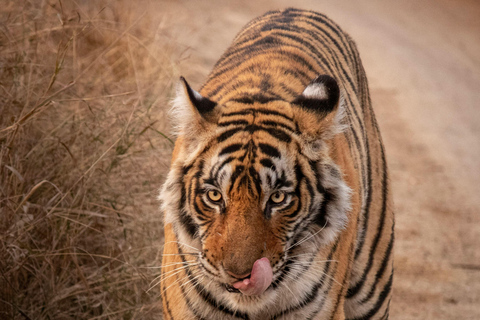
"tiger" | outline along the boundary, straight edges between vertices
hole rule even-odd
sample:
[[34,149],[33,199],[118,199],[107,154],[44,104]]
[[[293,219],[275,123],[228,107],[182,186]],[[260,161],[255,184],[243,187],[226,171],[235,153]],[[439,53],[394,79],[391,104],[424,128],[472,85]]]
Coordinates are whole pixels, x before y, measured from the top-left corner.
[[196,92],[182,76],[172,102],[171,118],[176,136],[170,169],[160,192],[161,210],[163,214],[165,239],[159,285],[164,319],[247,319],[251,320],[280,319],[388,319],[393,276],[394,215],[384,147],[372,107],[366,75],[355,43],[338,25],[324,15],[313,11],[289,8],[268,12],[246,24],[214,66],[200,90]]

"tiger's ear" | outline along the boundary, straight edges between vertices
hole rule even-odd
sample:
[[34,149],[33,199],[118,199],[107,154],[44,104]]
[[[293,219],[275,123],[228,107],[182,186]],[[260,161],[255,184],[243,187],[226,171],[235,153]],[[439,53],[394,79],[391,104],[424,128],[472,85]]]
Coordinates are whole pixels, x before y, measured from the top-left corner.
[[196,109],[196,110],[201,116],[205,116],[209,113],[215,109],[216,103],[202,96],[196,91],[192,89],[184,77],[180,77],[181,82],[183,86],[184,94],[188,99],[189,104]]
[[171,110],[172,122],[174,125],[174,134],[184,136],[187,141],[204,138],[209,131],[210,127],[215,124],[219,114],[219,111],[216,103],[204,97],[199,93],[191,88],[187,81],[182,77],[180,77],[180,83],[177,85],[176,96],[173,101]]
[[291,102],[295,110],[294,114],[297,122],[302,132],[313,138],[326,138],[330,135],[339,131],[337,127],[339,117],[337,117],[340,100],[340,90],[336,80],[330,76],[326,75],[321,75],[316,78],[306,87],[302,93]]
[[313,112],[318,116],[322,118],[326,116],[334,110],[338,104],[340,93],[338,85],[335,79],[327,75],[320,75],[311,82],[298,97],[294,99],[293,104],[305,110]]

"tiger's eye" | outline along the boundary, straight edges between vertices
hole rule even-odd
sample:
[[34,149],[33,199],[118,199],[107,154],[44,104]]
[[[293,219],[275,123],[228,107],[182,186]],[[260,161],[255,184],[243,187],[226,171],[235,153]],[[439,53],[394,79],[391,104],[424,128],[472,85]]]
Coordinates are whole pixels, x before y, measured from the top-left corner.
[[212,190],[208,191],[207,195],[210,200],[214,202],[217,202],[221,200],[222,196],[220,192],[216,190]]
[[274,203],[278,204],[285,200],[285,194],[283,192],[277,191],[271,195],[270,200]]

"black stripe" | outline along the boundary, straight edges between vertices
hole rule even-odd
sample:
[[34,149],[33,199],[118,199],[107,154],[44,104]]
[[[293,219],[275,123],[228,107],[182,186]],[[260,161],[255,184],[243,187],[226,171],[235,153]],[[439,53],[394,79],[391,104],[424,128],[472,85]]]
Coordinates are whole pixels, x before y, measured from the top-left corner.
[[[339,27],[324,15],[319,14],[315,14],[315,16],[310,16],[305,18],[310,18],[317,22],[321,23],[321,27],[312,23],[308,23],[317,28],[320,32],[319,33],[326,35],[335,46],[340,52],[342,57],[346,58],[350,58],[351,63],[353,66],[357,66],[351,60],[352,53],[356,51],[351,48],[349,40],[345,38],[344,33]],[[335,34],[336,37],[334,37],[329,33],[327,29],[323,28],[326,26]],[[341,41],[343,48],[342,47],[337,40]],[[325,45],[325,48],[329,48],[331,46]],[[355,87],[352,88],[355,90]],[[349,44],[347,47],[347,43]]]
[[367,313],[362,316],[350,319],[348,320],[367,320],[372,318],[379,310],[382,306],[386,299],[388,298],[391,291],[392,284],[393,280],[393,273],[392,273],[389,278],[388,282],[387,282],[379,296],[379,297],[372,309],[370,309]]
[[[359,227],[361,234],[358,240],[357,247],[355,251],[354,260],[358,260],[363,248],[365,241],[365,236],[368,230],[369,221],[370,217],[370,208],[372,203],[373,187],[372,183],[373,181],[372,174],[373,176],[372,170],[371,157],[369,152],[369,148],[368,139],[364,139],[366,148],[366,169],[367,181],[365,181],[365,176],[364,171],[365,169],[363,165],[361,166],[362,174],[362,181],[363,187],[367,192],[367,197],[365,201],[365,209],[363,213],[363,218],[362,225]],[[358,137],[354,134],[355,143],[357,144]],[[360,153],[361,161],[363,160],[362,156],[360,152],[360,148],[357,148],[358,152]]]
[[361,63],[355,43],[352,42],[354,41],[349,41],[349,45],[351,53],[353,54],[349,55],[350,61],[352,67],[356,67],[355,70],[356,75],[357,79],[357,93],[356,91],[357,96],[360,94],[364,94],[359,92],[361,85],[362,82],[366,80],[362,78],[362,72],[364,72],[364,70],[360,70]]
[[[341,47],[335,39],[330,35],[325,27],[329,27],[331,31],[337,35],[340,40],[346,38],[338,26],[334,24],[331,20],[322,15],[312,12],[299,11],[298,14],[288,13],[291,18],[296,17],[301,18],[301,22],[309,24],[317,29],[317,33],[325,34],[330,40],[344,56],[350,56],[345,54],[344,47],[346,51],[348,48],[342,40],[343,48]],[[300,28],[298,24],[292,23],[286,23],[285,18],[286,13],[282,13],[277,16],[265,16],[265,20],[269,22],[266,23],[262,20],[261,25],[263,31],[267,26],[270,31],[274,29],[285,29],[290,30],[293,28]],[[253,36],[260,36],[260,32],[256,32],[252,30],[248,30],[249,37],[246,37],[249,42]],[[305,29],[301,28],[301,34],[305,34],[305,32],[311,33],[311,29]],[[233,47],[241,47],[244,42],[238,41]],[[321,27],[307,20],[311,19],[322,24]],[[320,43],[324,43],[321,40]]]
[[257,130],[262,130],[267,132],[272,136],[283,142],[290,143],[291,141],[291,137],[284,131],[280,129],[270,128],[266,128],[258,127],[259,129]]
[[291,138],[284,130],[275,128],[267,127],[263,127],[256,125],[249,125],[245,127],[241,127],[229,130],[221,134],[217,139],[218,142],[222,142],[239,132],[247,132],[251,134],[258,131],[262,131],[266,132],[275,138],[283,142],[289,143],[291,142]]
[[194,222],[191,216],[186,213],[183,209],[180,213],[180,222],[183,227],[187,233],[191,238],[195,238],[197,236],[198,228],[198,227]]
[[237,128],[233,129],[231,129],[222,133],[221,135],[217,137],[217,142],[220,143],[226,140],[235,134],[241,131],[241,129]]
[[320,209],[315,215],[314,221],[318,226],[323,228],[328,226],[328,214],[327,210],[329,205],[333,200],[334,202],[336,197],[330,190],[326,189],[325,190],[324,194],[323,192],[324,197]]
[[197,294],[208,304],[216,310],[218,310],[236,318],[247,320],[249,319],[248,315],[239,311],[234,311],[222,304],[214,298],[210,292],[202,285],[198,281],[191,273],[190,268],[183,255],[183,252],[179,246],[178,250],[183,263],[187,266],[184,270],[185,270],[190,282],[191,282],[194,289]]
[[[210,218],[206,215],[204,213],[200,208],[196,200],[193,203],[195,213],[197,218],[203,221],[208,221],[209,219]],[[200,202],[201,200],[202,205],[204,205],[204,207],[209,208],[207,204],[201,198]],[[196,231],[196,235],[198,235],[198,226],[199,225],[195,224],[197,230]]]
[[[188,297],[188,296],[185,291],[183,285],[181,285],[177,286],[181,289],[182,295],[185,299],[185,301],[189,310],[192,312],[196,319],[201,320],[206,320],[206,319],[202,317],[193,305],[193,304]],[[178,279],[178,275],[176,275],[177,280]],[[194,284],[190,284],[191,287]],[[186,265],[185,261],[184,264]]]
[[[291,219],[297,216],[300,211],[301,211],[300,200],[298,200],[298,205],[296,209],[291,213],[290,214],[285,216],[285,218],[290,219]],[[292,201],[289,206],[285,208],[285,210],[289,209],[294,203],[294,201]]]
[[206,180],[206,182],[211,182],[211,184],[215,185],[219,178],[219,174],[225,165],[229,164],[237,158],[230,156],[221,163],[216,170],[214,174],[212,174],[214,168],[212,168],[212,172],[210,174],[211,179]]
[[169,315],[169,319],[173,319],[172,311],[171,311],[168,298],[167,296],[167,292],[165,286],[165,278],[164,271],[166,270],[162,270],[162,279],[163,279],[161,287],[162,293],[161,295],[162,299],[165,303],[167,314]]
[[182,183],[180,200],[178,209],[179,213],[180,223],[187,233],[191,238],[195,238],[196,235],[198,231],[198,227],[190,216],[185,210],[185,206],[187,201],[187,197],[185,185],[183,184]]
[[190,170],[192,169],[193,165],[188,165],[190,166],[184,166],[182,169],[182,176],[183,176],[187,175]]
[[316,17],[315,20],[323,25],[327,26],[332,30],[335,35],[332,39],[337,45],[340,51],[342,51],[335,39],[338,39],[342,43],[345,48],[345,51],[351,54],[344,54],[344,58],[350,58],[350,64],[353,66],[358,66],[358,64],[352,62],[352,53],[356,53],[357,51],[352,49],[351,45],[352,41],[336,23],[329,19],[325,14],[315,13]]
[[[306,47],[310,52],[310,57],[316,60],[317,58],[321,60],[322,64],[317,61],[318,65],[326,66],[333,74],[333,69],[331,69],[331,64],[327,62],[327,58],[317,48],[317,47],[308,42],[302,37],[290,34],[288,32],[293,32],[303,35],[307,34],[311,36],[317,42],[324,44],[322,40],[318,37],[321,34],[329,35],[321,29],[318,30],[323,32],[315,33],[308,29],[303,28],[298,26],[279,26],[276,30],[281,30],[285,32],[273,32],[273,34],[279,35],[282,37],[288,38],[298,44],[297,46],[287,45],[300,49],[302,45],[304,51]],[[344,77],[348,82],[351,86],[354,91],[356,91],[356,87],[353,83],[352,79],[348,75],[342,64],[337,64],[335,60],[334,63],[337,70],[341,71]],[[326,44],[321,47],[326,50],[330,53],[330,57],[334,58],[337,56]]]
[[240,150],[243,146],[243,144],[233,144],[224,148],[220,151],[219,156],[221,156],[227,154],[233,153]]
[[[273,39],[273,37],[252,34],[249,38],[250,43],[246,45],[242,45],[241,43],[237,43],[230,47],[223,57],[218,61],[214,68],[215,73],[212,73],[209,78],[215,78],[222,74],[232,69],[232,67],[237,67],[245,62],[245,56],[249,57],[249,61],[254,61],[257,56],[263,55],[269,52],[278,52],[273,50],[278,48],[285,44],[281,42],[278,42],[279,39],[272,41],[266,45],[261,45],[263,39],[263,42]],[[305,70],[312,70],[311,65],[298,55],[292,54],[288,52],[282,51],[282,56],[288,56],[292,60],[299,62],[301,66],[306,66]],[[305,64],[301,64],[302,61],[298,59],[302,59]],[[247,70],[252,69],[248,65]],[[217,88],[217,93],[220,88]],[[230,80],[237,79],[235,78]]]
[[279,151],[274,147],[268,144],[263,143],[259,143],[259,147],[262,152],[266,155],[271,157],[280,158],[281,158],[281,155]]
[[389,312],[390,304],[391,300],[389,300],[384,314],[382,318],[380,319],[383,320],[388,320],[389,316]]
[[[194,209],[196,214],[196,218],[202,221],[198,224],[197,225],[197,229],[201,226],[203,225],[210,220],[208,216],[204,214],[204,213],[200,208],[197,202],[195,200],[194,205]],[[199,200],[203,207],[207,208],[211,209],[210,208],[204,200],[203,197],[200,197]],[[197,234],[199,234],[198,232],[197,230]]]
[[262,190],[260,182],[260,178],[258,172],[253,167],[249,167],[249,174],[251,179],[248,180],[253,182],[253,186],[250,185],[250,181],[249,184],[250,188],[248,189],[252,189],[254,186],[258,196],[259,195],[262,193]]
[[[358,242],[357,247],[354,258],[356,261],[360,255],[362,250],[365,243],[365,235],[368,230],[370,208],[372,201],[372,196],[373,192],[372,187],[372,162],[370,152],[370,143],[367,135],[364,139],[365,142],[367,173],[368,185],[365,184],[364,180],[363,169],[362,165],[362,181],[364,186],[367,190],[366,209],[364,213],[364,218],[363,223],[361,227],[361,236]],[[364,83],[365,87],[362,86],[363,91],[359,93],[362,95],[363,100],[361,101],[362,105],[363,116],[365,119],[367,111],[371,111],[370,118],[375,122],[375,118],[371,109],[371,104],[368,92],[368,88],[366,82],[366,77],[360,83]],[[363,133],[367,134],[363,126],[362,122],[359,121],[360,126]],[[353,109],[358,120],[359,117],[355,109]],[[380,141],[380,147],[383,148],[383,147]],[[386,170],[385,163],[384,164],[384,170]],[[364,76],[364,72],[362,68],[362,72]],[[380,140],[378,137],[377,139],[379,142]],[[361,64],[358,66],[361,67]]]
[[[338,244],[338,238],[328,256],[327,261],[323,270],[321,279],[312,286],[311,289],[299,304],[295,305],[297,306],[290,307],[278,313],[270,318],[271,320],[280,318],[280,317],[288,314],[305,307],[309,304],[316,300],[318,296],[319,290],[324,285],[326,277],[329,273],[332,259],[333,255],[336,251]],[[328,287],[327,291],[330,289],[333,282],[333,278],[331,276],[330,278]],[[320,310],[323,306],[324,300],[320,306]],[[335,272],[336,268],[332,272],[333,275]],[[322,297],[326,298],[326,294]]]
[[258,93],[256,94],[250,95],[232,99],[228,101],[231,101],[244,104],[252,104],[256,103],[265,104],[273,101],[277,101],[280,100],[279,97],[274,97],[268,96]]
[[273,280],[271,285],[273,289],[277,289],[280,284],[282,283],[286,276],[290,271],[290,265],[293,264],[294,261],[290,260],[287,260],[282,268],[282,270],[280,274],[277,278],[278,279]]
[[[294,192],[297,197],[299,201],[299,205],[297,209],[293,212],[284,218],[291,219],[295,217],[296,217],[301,210],[302,208],[301,203],[302,205],[301,185],[304,180],[307,180],[305,185],[309,186],[309,182],[304,174],[302,169],[300,165],[296,162],[294,169],[295,173],[296,181],[297,184]],[[298,222],[297,223],[297,227],[299,226],[301,221],[300,221]],[[310,198],[312,198],[313,194],[311,192],[310,194]],[[306,208],[304,209],[308,209],[310,208]]]
[[238,165],[235,169],[230,178],[230,183],[229,192],[230,194],[235,186],[236,181],[240,175],[244,172],[245,167],[242,165]]
[[218,126],[223,127],[229,126],[232,125],[248,125],[249,123],[248,121],[244,120],[236,120],[232,121],[228,121],[220,122],[219,121]]
[[325,189],[322,183],[322,181],[320,171],[318,168],[318,163],[319,162],[310,160],[308,161],[309,163],[310,169],[315,175],[316,183],[316,187],[318,193],[323,194],[325,193]]
[[373,283],[371,288],[369,292],[365,298],[361,300],[360,304],[363,304],[372,298],[378,283],[378,281],[380,281],[384,274],[389,262],[390,262],[391,258],[392,248],[393,250],[394,236],[393,229],[392,227],[392,232],[390,236],[390,240],[387,249],[383,258],[381,266],[377,271],[376,275],[375,276],[375,282]]
[[[342,312],[340,313],[344,314],[343,306],[344,305],[340,306],[341,297],[343,297],[345,289],[344,289],[346,284],[349,279],[348,275],[351,271],[351,269],[347,267],[343,276],[343,280],[338,294],[336,297],[335,307],[334,307],[332,312],[331,315],[330,320],[334,320],[334,317],[339,307],[342,308]],[[353,243],[351,243],[349,252],[352,253],[353,249]]]
[[187,191],[187,200],[185,201],[193,201],[195,196],[195,192],[200,188],[199,183],[200,178],[203,173],[204,161],[203,159],[198,160],[198,158],[197,157],[198,166],[191,180],[191,183]]
[[259,124],[268,126],[279,127],[286,129],[292,132],[296,132],[296,130],[288,125],[278,122],[266,120],[267,121],[259,121]]
[[367,276],[373,265],[374,255],[376,251],[381,237],[385,222],[387,206],[387,195],[388,191],[387,172],[385,157],[383,150],[383,146],[381,146],[383,166],[382,192],[382,205],[381,214],[376,233],[372,243],[370,247],[369,256],[367,265],[363,272],[362,276],[358,282],[353,288],[349,288],[346,297],[347,299],[351,298],[357,294],[362,288],[365,283]]
[[260,114],[269,115],[274,115],[282,117],[288,120],[293,122],[292,118],[280,112],[273,110],[262,108],[248,108],[240,111],[225,113],[222,114],[222,117],[227,117],[241,115],[254,115],[258,113]]
[[[280,52],[274,51],[267,48],[262,48],[262,51],[254,52],[241,52],[240,57],[249,56],[249,61],[254,61],[259,56],[264,56],[273,53],[279,54],[279,58],[285,59],[286,66],[291,65],[293,61],[297,63],[301,66],[305,66],[305,70],[309,71],[309,75],[300,69],[285,69],[282,73],[286,75],[288,70],[299,80],[305,82],[305,86],[313,77],[310,72],[315,69],[302,55],[289,52],[282,52],[280,57]],[[231,77],[230,82],[234,82],[240,75],[244,75],[251,72],[252,67],[248,65],[242,68],[239,65],[246,60],[242,59],[239,61],[234,61],[238,63],[228,65],[220,70],[215,70],[215,73],[210,75],[210,79],[214,79],[215,77],[235,69],[235,76]],[[225,84],[221,83],[215,88],[209,91],[208,95],[220,102],[222,95],[216,96],[220,91],[225,88]],[[298,48],[296,49],[302,50],[302,48]]]
[[[282,214],[287,211],[291,209],[291,208],[297,204],[297,201],[293,200],[287,205],[287,206],[278,210],[279,213]],[[298,205],[295,211],[299,211],[300,209],[300,208]],[[295,212],[295,216],[297,213],[298,212]]]
[[276,171],[276,168],[273,162],[268,158],[264,158],[260,160],[260,164],[264,165],[263,166],[268,168],[274,171]]

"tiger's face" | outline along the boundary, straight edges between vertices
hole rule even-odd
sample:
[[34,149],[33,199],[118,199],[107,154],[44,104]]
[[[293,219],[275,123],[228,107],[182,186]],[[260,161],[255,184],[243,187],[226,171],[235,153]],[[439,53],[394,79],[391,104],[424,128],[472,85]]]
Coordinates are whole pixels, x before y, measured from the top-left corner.
[[[195,223],[199,226],[197,233],[201,243],[201,264],[209,274],[228,287],[234,282],[249,276],[255,261],[264,257],[269,259],[274,275],[281,269],[285,261],[286,247],[293,231],[294,221],[309,210],[302,204],[311,200],[307,197],[302,198],[302,188],[307,188],[296,178],[294,150],[288,150],[293,147],[284,141],[271,141],[269,132],[258,131],[250,132],[249,128],[257,127],[266,121],[265,117],[260,118],[253,114],[241,117],[247,122],[226,141],[216,143],[215,147],[205,153],[201,172],[197,172],[198,178],[188,179],[195,189],[190,199],[189,210],[194,213]],[[235,121],[235,116],[221,117],[220,124]]]
[[[197,281],[236,308],[260,307],[276,297],[279,289],[295,279],[302,271],[322,245],[331,241],[345,223],[349,192],[341,177],[340,171],[328,156],[328,147],[319,139],[311,139],[312,134],[308,132],[308,126],[320,128],[312,115],[285,101],[274,101],[259,103],[244,103],[233,101],[222,105],[210,106],[210,114],[200,118],[201,123],[190,124],[193,131],[196,127],[196,134],[183,134],[183,140],[162,193],[163,207],[166,214],[166,223],[173,223],[180,249],[196,253],[194,258],[184,260],[192,266],[191,271]],[[272,277],[264,287],[251,295],[237,289],[241,281],[254,278],[255,264],[267,259]],[[191,90],[185,82],[187,98],[200,100],[199,94]],[[257,272],[257,278],[266,278],[262,272]]]

